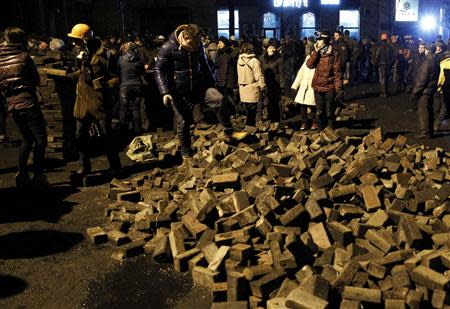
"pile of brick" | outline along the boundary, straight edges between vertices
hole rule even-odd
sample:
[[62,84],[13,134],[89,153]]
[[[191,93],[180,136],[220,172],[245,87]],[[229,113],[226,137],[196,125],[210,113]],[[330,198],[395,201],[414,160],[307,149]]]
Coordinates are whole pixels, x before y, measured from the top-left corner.
[[256,129],[253,135],[234,145],[223,142],[217,128],[195,131],[197,154],[177,168],[163,170],[156,168],[147,174],[127,181],[112,180],[109,195],[114,201],[104,210],[109,223],[87,230],[88,238],[95,244],[110,242],[118,247],[112,257],[118,260],[145,253],[160,262],[172,262],[175,271],[190,271],[195,284],[208,288],[212,292],[213,308],[359,308],[363,307],[388,308],[442,308],[449,303],[447,296],[450,278],[450,154],[440,149],[428,149],[423,146],[408,145],[405,136],[384,139],[380,129],[373,130],[366,137],[345,137],[330,129],[309,135],[273,125]]
[[47,150],[47,157],[61,159],[73,157],[74,147],[72,142],[75,131],[75,122],[72,115],[75,97],[75,84],[73,81],[66,79],[66,70],[64,66],[61,52],[47,51],[45,55],[32,57],[38,69],[40,76],[40,85],[37,91],[43,112],[47,127],[47,139],[48,143]]

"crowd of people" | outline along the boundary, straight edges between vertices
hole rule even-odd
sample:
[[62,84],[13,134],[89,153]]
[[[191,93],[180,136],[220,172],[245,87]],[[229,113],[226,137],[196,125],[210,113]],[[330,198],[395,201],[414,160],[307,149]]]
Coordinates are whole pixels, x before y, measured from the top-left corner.
[[[68,35],[68,40],[31,38],[21,29],[12,26],[3,32],[0,47],[0,143],[6,139],[6,110],[10,113],[23,138],[16,181],[18,189],[26,189],[33,185],[47,185],[44,170],[44,162],[46,143],[46,126],[36,93],[39,82],[39,76],[32,56],[45,55],[48,50],[62,51],[71,56],[74,69],[66,77],[76,81],[76,99],[73,115],[76,120],[76,141],[80,167],[77,173],[81,178],[92,172],[88,148],[89,134],[92,123],[100,131],[112,174],[120,173],[121,163],[117,152],[113,146],[111,120],[117,110],[118,130],[128,132],[131,124],[134,136],[142,133],[141,106],[145,105],[147,115],[157,112],[154,102],[159,102],[173,111],[181,154],[185,159],[195,154],[191,147],[191,125],[201,119],[200,105],[215,112],[217,120],[223,127],[223,140],[228,141],[234,138],[231,118],[240,111],[246,115],[246,126],[256,126],[263,121],[279,123],[283,120],[282,95],[290,97],[299,105],[300,130],[322,130],[326,127],[336,128],[336,107],[343,102],[345,86],[378,80],[380,87],[380,98],[400,92],[410,93],[412,108],[417,109],[419,137],[431,138],[446,116],[450,98],[450,52],[440,36],[431,45],[411,36],[380,34],[378,40],[363,38],[358,42],[350,37],[350,31],[317,31],[314,36],[301,40],[287,36],[281,40],[254,37],[237,39],[233,36],[216,40],[204,35],[201,28],[194,24],[179,26],[167,39],[161,35],[154,37],[130,35],[124,39],[111,36],[102,39],[94,37],[91,28],[85,24],[76,24]],[[33,151],[33,179],[29,177],[27,166],[29,154]],[[388,83],[394,84],[394,91],[389,94]]]

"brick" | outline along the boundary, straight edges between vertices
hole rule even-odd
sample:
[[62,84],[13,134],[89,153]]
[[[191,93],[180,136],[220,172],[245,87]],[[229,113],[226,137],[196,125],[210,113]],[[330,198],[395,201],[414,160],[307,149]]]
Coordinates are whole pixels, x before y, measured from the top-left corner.
[[107,235],[101,227],[94,227],[92,228],[88,228],[86,231],[88,238],[93,244],[99,244],[104,243],[108,241],[108,237]]
[[247,301],[236,301],[232,302],[217,302],[212,304],[211,309],[248,309],[249,304],[248,303]]
[[209,269],[213,271],[218,271],[220,266],[221,266],[225,258],[228,254],[230,249],[230,247],[226,246],[221,246],[214,257],[211,261],[208,266],[208,270]]
[[307,201],[305,205],[305,208],[309,215],[311,220],[316,221],[314,220],[319,220],[324,217],[324,213],[322,209],[319,205],[317,201],[312,197],[310,197]]
[[229,174],[213,175],[212,178],[213,185],[220,188],[230,187],[234,187],[239,184],[239,174],[237,173],[227,173]]
[[257,280],[250,282],[250,288],[253,296],[263,298],[267,298],[271,292],[277,288],[282,282],[286,276],[286,272],[282,271],[274,271],[270,273]]
[[348,184],[350,185],[338,186],[335,187],[329,191],[329,195],[330,199],[335,200],[339,198],[351,195],[356,193],[357,191],[357,186],[354,184]]
[[450,280],[448,277],[431,269],[421,265],[419,265],[412,271],[410,275],[412,280],[416,283],[424,286],[432,290],[437,289],[444,289],[447,285]]
[[443,308],[445,303],[447,294],[446,291],[442,290],[434,290],[432,296],[431,303],[434,309],[435,308]]
[[391,272],[393,285],[398,288],[401,287],[408,287],[412,284],[411,283],[407,269],[404,265],[397,265],[392,268]]
[[249,290],[248,282],[243,274],[235,271],[227,273],[227,301],[235,301],[244,300],[248,298]]
[[359,309],[361,308],[361,304],[360,301],[352,300],[343,299],[341,302],[339,309]]
[[117,246],[123,245],[124,244],[130,242],[130,240],[128,236],[124,233],[123,233],[119,231],[114,230],[106,232],[108,239],[111,243]]
[[385,303],[385,309],[406,309],[406,305],[405,300],[397,299],[386,299],[384,305]]
[[205,224],[201,223],[197,220],[192,212],[189,212],[182,217],[182,222],[186,227],[191,234],[193,236],[197,239],[200,239],[199,238],[204,231],[208,229],[208,228]]
[[238,222],[241,228],[251,224],[255,223],[259,218],[256,211],[255,210],[254,206],[252,205],[238,212],[231,217],[229,218],[233,218],[237,219]]
[[364,186],[359,189],[363,196],[364,200],[364,204],[367,211],[370,212],[381,207],[381,203],[378,197],[377,191],[376,190],[374,186]]
[[251,257],[253,250],[252,246],[247,244],[242,243],[238,243],[238,244],[233,245],[230,250],[230,258],[240,262],[244,262],[248,260]]
[[116,259],[120,259],[133,257],[144,253],[144,246],[147,242],[143,240],[139,240],[137,241],[131,242],[120,247],[113,257]]
[[247,193],[244,191],[237,191],[232,194],[232,198],[234,206],[236,212],[238,212],[250,206],[248,199]]
[[406,238],[408,245],[413,247],[415,246],[422,241],[423,237],[419,227],[415,219],[411,217],[403,217],[401,220],[400,224]]
[[327,223],[327,228],[331,235],[334,241],[339,243],[345,246],[347,245],[354,240],[353,234],[351,229],[344,225],[338,222],[334,221],[335,222],[331,222]]
[[386,239],[381,233],[373,229],[371,229],[366,232],[365,236],[367,240],[368,240],[374,245],[378,248],[385,253],[388,253],[393,248],[393,244],[392,244],[388,241]]
[[382,294],[381,290],[377,289],[359,288],[360,287],[345,286],[343,291],[342,296],[345,299],[354,300],[372,303],[377,303],[377,304],[381,303],[382,298]]
[[329,304],[327,301],[313,295],[307,292],[300,288],[296,288],[290,293],[286,299],[286,303],[285,303],[288,308],[296,308],[317,309],[324,309],[328,308]]
[[198,266],[197,266],[192,269],[192,276],[194,284],[211,290],[214,288],[214,284],[216,279],[219,274],[219,272],[210,270],[210,269],[204,267]]
[[297,205],[290,209],[281,216],[279,220],[285,226],[292,223],[298,218],[305,212],[305,208],[301,205]]
[[328,299],[329,293],[329,282],[325,280],[322,276],[318,275],[312,275],[301,282],[300,288],[312,295],[313,295],[322,299],[326,301]]
[[193,248],[184,252],[174,256],[174,270],[178,272],[182,272],[186,271],[190,268],[189,267],[188,263],[192,258],[200,253],[200,250],[197,248]]
[[314,242],[319,248],[324,249],[331,247],[331,244],[326,231],[324,227],[323,223],[319,223],[315,224],[312,224],[309,228],[309,232]]
[[266,306],[267,309],[287,309],[286,304],[285,306],[286,298],[284,297],[275,297],[277,298],[273,298],[267,301]]

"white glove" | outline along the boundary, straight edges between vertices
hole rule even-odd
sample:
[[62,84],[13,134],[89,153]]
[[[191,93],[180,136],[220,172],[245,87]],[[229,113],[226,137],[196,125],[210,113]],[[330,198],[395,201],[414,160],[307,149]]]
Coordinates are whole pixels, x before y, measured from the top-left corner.
[[170,107],[173,102],[174,101],[172,96],[169,94],[167,94],[163,96],[163,103],[166,107]]

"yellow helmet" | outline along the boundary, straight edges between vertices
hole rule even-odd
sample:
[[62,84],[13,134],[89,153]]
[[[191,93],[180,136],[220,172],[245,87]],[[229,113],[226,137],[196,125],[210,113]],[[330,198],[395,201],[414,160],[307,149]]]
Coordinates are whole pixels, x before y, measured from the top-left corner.
[[92,37],[92,32],[90,27],[86,24],[76,24],[72,29],[70,33],[67,34],[67,36],[73,38],[86,40]]

